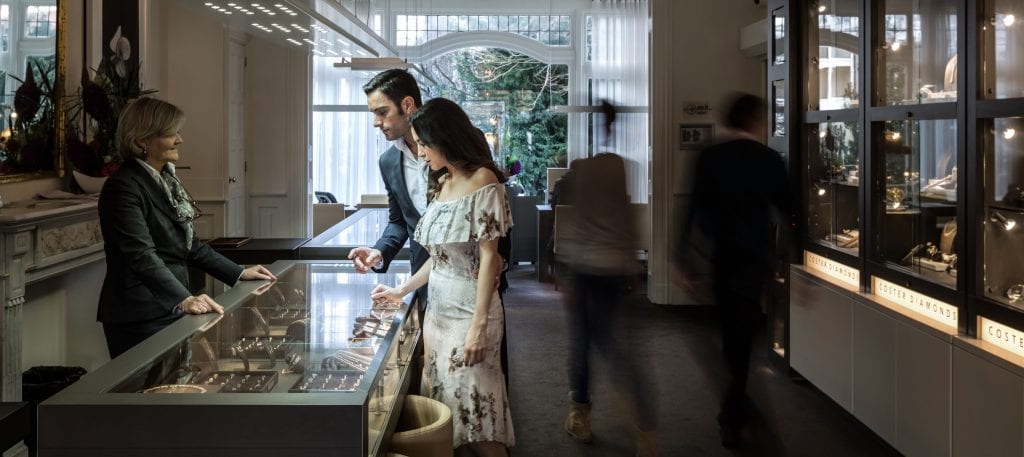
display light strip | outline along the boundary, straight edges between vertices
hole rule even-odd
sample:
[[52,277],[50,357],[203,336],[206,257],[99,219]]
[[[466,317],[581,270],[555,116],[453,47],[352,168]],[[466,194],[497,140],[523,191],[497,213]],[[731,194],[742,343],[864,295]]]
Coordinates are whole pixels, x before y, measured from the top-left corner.
[[907,288],[872,275],[872,292],[876,295],[915,313],[932,319],[947,327],[949,331],[956,333],[958,326],[958,311],[957,307],[916,292]]
[[804,263],[808,270],[820,277],[824,279],[834,279],[844,284],[858,289],[860,285],[860,271],[856,269],[835,261],[808,251],[804,251]]
[[1017,356],[1024,357],[1024,332],[1007,326],[993,320],[983,317],[978,317],[978,335],[981,340],[995,345],[1012,353]]

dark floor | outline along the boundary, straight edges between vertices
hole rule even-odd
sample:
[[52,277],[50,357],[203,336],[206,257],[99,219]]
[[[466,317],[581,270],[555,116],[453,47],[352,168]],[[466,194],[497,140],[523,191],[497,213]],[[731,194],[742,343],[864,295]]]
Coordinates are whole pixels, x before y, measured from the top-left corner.
[[[716,421],[718,388],[725,376],[718,350],[716,321],[713,307],[651,305],[643,295],[634,294],[623,305],[629,320],[622,322],[623,336],[653,377],[651,388],[657,393],[658,443],[662,456],[885,456],[900,455],[868,429],[810,384],[794,380],[770,358],[777,358],[769,349],[764,337],[758,339],[748,391],[761,415],[744,448],[731,451],[720,446]],[[561,427],[567,409],[566,336],[561,294],[549,283],[537,283],[532,265],[520,265],[508,274],[511,286],[505,296],[510,364],[510,401],[517,442],[511,453],[517,457],[552,456],[617,456],[635,454],[627,427],[630,423],[625,408],[618,407],[609,380],[611,376],[631,376],[615,370],[615,361],[599,361],[592,379],[593,429],[595,438],[593,444],[579,444],[571,440]]]

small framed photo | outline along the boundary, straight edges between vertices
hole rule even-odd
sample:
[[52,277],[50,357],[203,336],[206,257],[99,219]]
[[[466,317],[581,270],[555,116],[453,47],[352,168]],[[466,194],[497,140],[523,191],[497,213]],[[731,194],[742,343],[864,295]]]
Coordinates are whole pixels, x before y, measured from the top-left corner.
[[679,150],[699,150],[711,145],[713,141],[713,124],[679,124]]

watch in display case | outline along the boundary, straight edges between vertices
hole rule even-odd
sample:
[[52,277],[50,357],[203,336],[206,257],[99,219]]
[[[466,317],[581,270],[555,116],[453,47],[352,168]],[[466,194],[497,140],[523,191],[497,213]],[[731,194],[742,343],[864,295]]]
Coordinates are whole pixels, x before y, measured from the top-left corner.
[[[218,297],[226,313],[185,316],[116,359],[94,371],[39,407],[39,441],[44,448],[91,451],[143,453],[172,449],[183,454],[206,449],[274,449],[282,454],[328,453],[334,455],[366,457],[384,453],[407,387],[420,332],[416,303],[374,303],[369,294],[378,283],[398,283],[410,277],[408,262],[391,263],[388,274],[359,274],[351,264],[281,261],[270,266],[279,279],[268,285],[246,280]],[[175,433],[153,434],[153,430],[175,431],[185,422],[210,433],[191,435],[184,443]],[[268,422],[275,423],[274,433],[251,433],[265,428]],[[74,424],[75,433],[65,433]]]

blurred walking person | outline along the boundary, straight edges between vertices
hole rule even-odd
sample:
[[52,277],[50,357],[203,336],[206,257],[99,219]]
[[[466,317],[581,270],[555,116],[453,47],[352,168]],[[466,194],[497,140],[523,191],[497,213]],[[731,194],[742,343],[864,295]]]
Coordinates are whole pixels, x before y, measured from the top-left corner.
[[[566,431],[575,441],[588,442],[592,441],[590,384],[591,376],[590,353],[591,346],[615,365],[616,371],[611,378],[617,390],[627,397],[633,426],[631,430],[639,456],[657,456],[654,431],[656,412],[652,399],[654,390],[644,368],[637,363],[636,354],[626,350],[620,307],[630,281],[642,272],[636,256],[635,241],[637,237],[635,221],[629,220],[630,200],[626,185],[625,160],[613,153],[602,153],[590,158],[573,161],[566,190],[560,199],[556,213],[559,236],[556,247],[556,260],[568,266],[571,286],[566,299],[566,314],[569,330],[569,362],[570,406],[564,425]],[[614,107],[605,101],[602,105],[606,135],[610,138],[615,115]]]
[[[785,165],[779,153],[764,145],[766,112],[765,101],[753,95],[742,94],[735,96],[724,120],[734,139],[706,148],[697,159],[690,212],[678,246],[692,245],[698,237],[713,245],[695,249],[713,253],[708,260],[712,279],[712,291],[721,319],[721,342],[728,378],[717,419],[723,446],[735,447],[741,444],[744,429],[751,421],[752,405],[745,394],[753,341],[761,315],[761,298],[776,259],[775,240],[776,209],[788,227],[792,205]],[[689,290],[699,272],[692,271],[693,260],[684,257],[693,253],[679,253],[674,262],[676,281]]]

